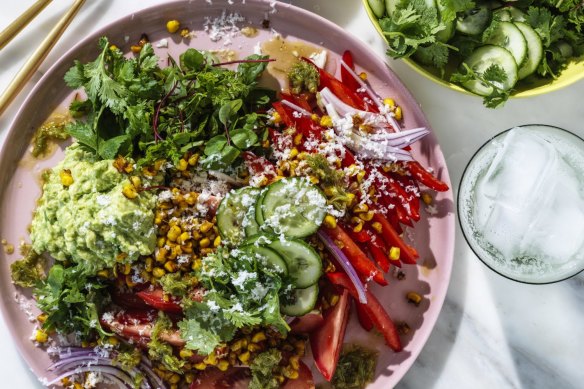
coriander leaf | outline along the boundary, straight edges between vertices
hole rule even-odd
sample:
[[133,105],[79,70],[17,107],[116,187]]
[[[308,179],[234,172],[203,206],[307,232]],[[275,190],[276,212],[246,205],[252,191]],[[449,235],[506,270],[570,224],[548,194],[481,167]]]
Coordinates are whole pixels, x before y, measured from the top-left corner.
[[191,302],[184,311],[185,319],[180,321],[178,325],[181,333],[181,338],[186,341],[186,349],[195,350],[202,355],[209,355],[222,342],[230,341],[233,337],[235,333],[235,326],[225,319],[221,310],[212,310],[207,304],[196,302]]
[[506,81],[508,77],[505,71],[500,65],[492,64],[483,72],[483,78],[491,83],[496,83],[501,84]]
[[181,360],[174,355],[172,346],[161,339],[160,335],[172,329],[172,322],[168,316],[162,311],[158,311],[159,316],[153,328],[150,341],[148,344],[148,354],[150,359],[161,362],[167,370],[181,374],[186,361]]
[[87,78],[84,73],[84,66],[77,60],[74,61],[74,66],[69,69],[64,76],[64,80],[67,85],[72,88],[78,88],[82,86],[87,82]]
[[449,54],[449,50],[447,46],[440,42],[436,42],[426,46],[419,46],[415,54],[415,59],[421,63],[425,65],[430,65],[435,67],[439,69],[443,69],[448,62]]
[[188,274],[183,275],[177,272],[178,273],[170,273],[166,274],[159,279],[158,282],[162,287],[164,292],[173,296],[180,297],[186,296],[189,290],[197,284],[197,280],[194,275]]
[[441,21],[446,23],[454,21],[456,19],[457,13],[461,13],[473,9],[475,6],[475,2],[471,0],[437,0],[440,17]]

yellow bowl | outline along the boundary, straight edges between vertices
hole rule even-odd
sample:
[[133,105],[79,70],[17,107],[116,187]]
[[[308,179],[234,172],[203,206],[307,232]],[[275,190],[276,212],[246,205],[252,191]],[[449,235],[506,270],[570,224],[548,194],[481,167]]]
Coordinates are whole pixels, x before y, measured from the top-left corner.
[[[572,60],[556,79],[546,79],[522,80],[521,85],[517,87],[511,96],[520,98],[534,96],[558,90],[584,78],[584,55],[580,57]],[[410,67],[423,76],[433,81],[446,87],[463,93],[472,94],[472,93],[457,85],[440,78],[437,70],[426,66],[421,65],[408,58],[403,59]],[[387,41],[379,24],[378,19],[372,10],[367,0],[362,0],[369,18],[382,38]]]

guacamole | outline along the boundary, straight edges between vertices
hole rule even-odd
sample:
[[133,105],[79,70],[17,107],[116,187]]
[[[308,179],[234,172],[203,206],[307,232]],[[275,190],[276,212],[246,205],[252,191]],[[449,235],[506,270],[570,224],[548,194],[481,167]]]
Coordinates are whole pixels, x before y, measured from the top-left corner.
[[[154,223],[155,194],[144,190],[133,199],[126,198],[122,192],[124,186],[130,183],[128,176],[120,173],[114,168],[112,159],[97,161],[92,154],[85,152],[79,145],[75,144],[66,149],[64,160],[51,170],[43,187],[43,194],[33,217],[31,235],[33,250],[38,253],[47,252],[57,260],[75,262],[90,273],[113,266],[117,260],[130,263],[137,259],[139,255],[148,255],[154,251],[156,240],[156,229]],[[63,173],[70,178],[68,182],[63,182]]]

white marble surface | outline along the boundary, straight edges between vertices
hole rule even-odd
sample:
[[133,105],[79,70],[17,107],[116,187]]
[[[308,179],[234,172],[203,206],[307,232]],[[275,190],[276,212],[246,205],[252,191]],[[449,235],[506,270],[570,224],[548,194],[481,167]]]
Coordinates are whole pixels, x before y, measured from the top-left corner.
[[[447,299],[434,331],[416,363],[400,383],[398,388],[478,388],[557,388],[567,389],[584,387],[584,370],[582,366],[582,350],[584,346],[584,274],[561,283],[541,286],[522,285],[505,279],[488,270],[473,254],[457,226],[454,269]],[[545,96],[509,101],[503,109],[489,110],[483,108],[480,100],[447,89],[419,76],[403,63],[388,61],[420,103],[440,141],[456,191],[463,170],[475,150],[494,134],[518,124],[543,123],[563,127],[584,137],[584,81]],[[89,0],[42,67],[42,72],[81,37],[126,14],[160,1],[156,0]],[[0,52],[0,91],[4,89],[28,56],[72,2],[56,0],[12,42]],[[359,0],[293,0],[292,3],[313,11],[335,22],[364,41],[382,57],[384,44],[369,22]],[[0,319],[0,388],[37,388],[41,386],[20,357],[7,332],[4,321]],[[14,1],[4,0],[0,12],[0,30],[6,26],[31,4],[34,0]],[[0,135],[2,139],[18,107],[31,87],[31,83],[0,119]]]

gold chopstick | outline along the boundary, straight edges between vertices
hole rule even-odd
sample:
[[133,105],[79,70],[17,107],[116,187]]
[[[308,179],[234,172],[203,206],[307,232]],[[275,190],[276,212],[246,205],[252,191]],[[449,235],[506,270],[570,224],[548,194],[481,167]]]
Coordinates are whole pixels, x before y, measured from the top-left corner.
[[35,3],[6,28],[0,33],[0,50],[8,43],[31,21],[53,0],[39,0]]
[[30,79],[46,57],[61,36],[86,0],[76,0],[69,10],[63,16],[31,56],[20,70],[6,89],[0,99],[0,116],[5,110],[16,96]]

